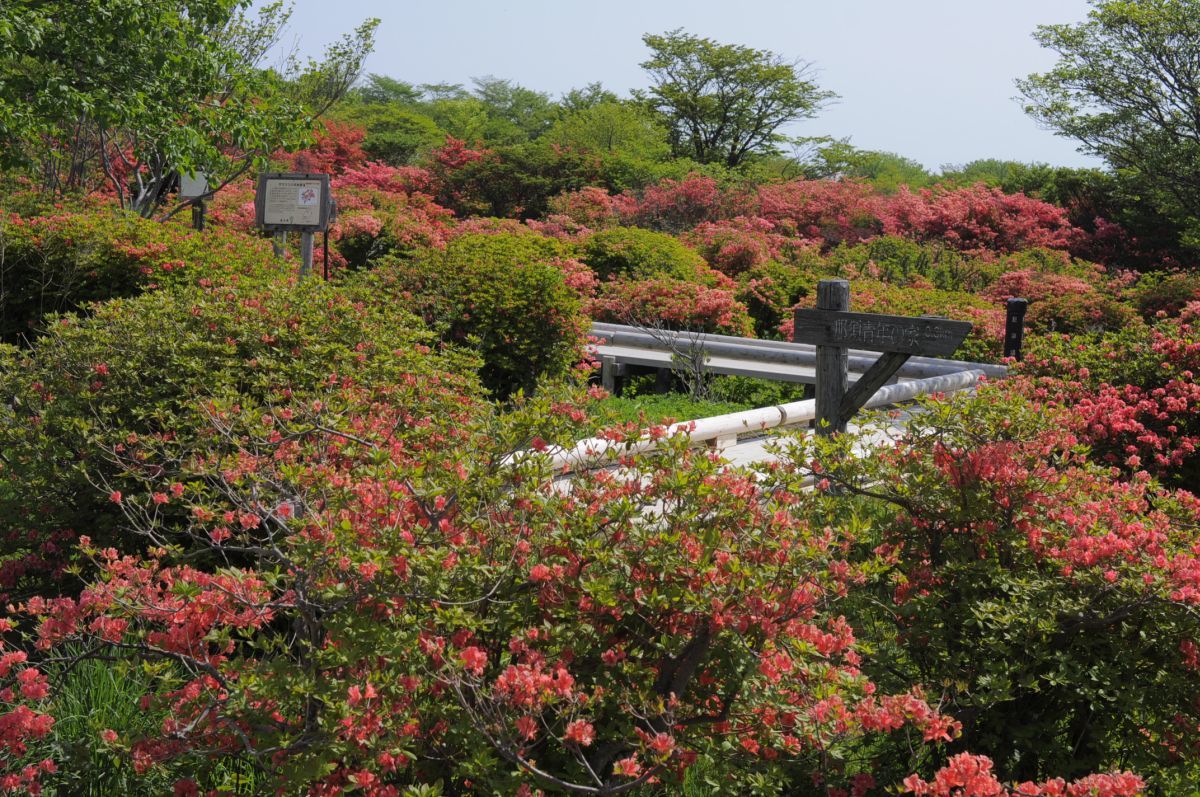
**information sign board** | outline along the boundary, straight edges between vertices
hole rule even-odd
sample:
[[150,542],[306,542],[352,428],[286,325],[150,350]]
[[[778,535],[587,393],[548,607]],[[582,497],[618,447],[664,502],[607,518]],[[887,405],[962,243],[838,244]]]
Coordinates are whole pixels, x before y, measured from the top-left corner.
[[325,174],[269,173],[260,176],[255,199],[257,225],[265,230],[280,231],[320,232],[327,229],[330,221],[330,195],[329,176]]

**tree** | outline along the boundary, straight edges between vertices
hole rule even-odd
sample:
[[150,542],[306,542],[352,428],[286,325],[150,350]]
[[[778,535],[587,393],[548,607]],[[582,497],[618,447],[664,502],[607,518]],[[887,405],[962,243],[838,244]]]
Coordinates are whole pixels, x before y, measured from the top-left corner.
[[250,0],[49,0],[5,4],[0,13],[0,159],[35,167],[44,188],[56,192],[96,189],[98,175],[114,192],[123,206],[149,217],[166,201],[180,174],[204,171],[218,188],[248,171],[278,148],[297,147],[305,141],[315,119],[353,83],[372,44],[374,19],[330,47],[323,62],[288,59],[283,70],[265,70],[258,64],[278,40],[291,12],[282,2],[269,3],[250,15]]
[[927,186],[933,182],[932,176],[919,162],[892,152],[858,149],[845,140],[836,140],[818,149],[808,170],[812,177],[827,179],[832,178],[857,178],[869,180],[877,189],[893,194],[901,185],[918,188]]
[[808,78],[812,65],[799,60],[789,62],[773,52],[736,45],[725,45],[676,30],[660,35],[646,34],[642,39],[654,55],[640,65],[651,75],[652,87],[637,95],[669,120],[676,154],[689,156],[702,163],[721,162],[730,167],[739,165],[753,152],[774,152],[774,145],[785,139],[777,130],[787,123],[814,116],[822,104],[836,95],[820,88]]
[[1025,111],[1062,136],[1079,141],[1081,150],[1103,158],[1123,179],[1136,186],[1142,203],[1154,205],[1163,214],[1186,221],[1190,229],[1183,237],[1194,245],[1200,242],[1200,142],[1200,3],[1195,0],[1095,0],[1086,21],[1072,25],[1041,25],[1033,36],[1041,45],[1059,53],[1059,62],[1049,71],[1016,82],[1026,101]]
[[581,109],[569,112],[555,124],[546,135],[552,143],[598,153],[621,153],[653,161],[664,160],[669,154],[667,135],[657,116],[640,106],[626,102],[605,100]]

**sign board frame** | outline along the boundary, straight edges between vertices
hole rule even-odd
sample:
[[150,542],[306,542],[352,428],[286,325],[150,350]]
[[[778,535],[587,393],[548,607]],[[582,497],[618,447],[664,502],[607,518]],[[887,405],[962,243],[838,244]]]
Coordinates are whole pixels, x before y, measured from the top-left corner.
[[[259,176],[255,197],[256,225],[265,230],[275,232],[295,231],[305,233],[323,232],[329,228],[331,212],[330,176],[326,174],[306,173],[264,173]],[[305,202],[302,192],[316,188],[317,197],[310,202]],[[293,218],[297,216],[309,219],[309,222],[278,221],[282,218]],[[297,192],[296,200],[289,202],[292,190]]]

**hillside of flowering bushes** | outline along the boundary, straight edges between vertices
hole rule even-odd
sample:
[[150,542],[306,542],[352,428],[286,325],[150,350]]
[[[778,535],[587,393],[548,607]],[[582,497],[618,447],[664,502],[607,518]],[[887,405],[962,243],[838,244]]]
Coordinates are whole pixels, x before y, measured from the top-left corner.
[[[279,170],[330,173],[339,216],[316,252],[331,278],[299,280],[294,240],[280,259],[254,227],[253,180],[235,181],[214,196],[205,231],[119,212],[109,194],[47,198],[15,178],[5,182],[0,222],[0,793],[61,794],[551,795],[689,794],[982,797],[1188,795],[1200,779],[1200,534],[1200,278],[1174,260],[1151,269],[1126,256],[1139,242],[1112,222],[982,183],[884,191],[858,179],[735,179],[698,170],[618,186],[604,160],[564,146],[540,152],[536,170],[512,152],[449,137],[403,164],[368,154],[368,131],[339,121],[322,126],[309,149],[273,156]],[[639,424],[606,426],[586,344],[591,320],[788,340],[793,308],[811,305],[820,278],[849,278],[853,310],[943,315],[975,324],[958,357],[999,363],[1006,298],[1030,300],[1025,355],[1009,379],[957,400],[928,400],[896,441],[861,456],[850,439],[783,438],[774,461],[740,468],[677,441],[564,481],[544,451],[598,432],[620,442],[645,433]]]

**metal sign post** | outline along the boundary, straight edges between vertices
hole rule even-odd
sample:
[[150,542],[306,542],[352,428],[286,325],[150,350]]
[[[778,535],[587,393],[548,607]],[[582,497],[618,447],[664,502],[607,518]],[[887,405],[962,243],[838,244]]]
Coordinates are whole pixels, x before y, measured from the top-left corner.
[[[329,175],[304,173],[267,173],[260,176],[255,198],[256,221],[259,228],[284,236],[289,231],[301,232],[301,265],[299,275],[302,279],[311,275],[313,256],[313,233],[327,231],[333,214]],[[276,238],[275,251],[277,256],[281,256],[286,240],[285,236],[282,241]]]
[[207,176],[202,172],[198,172],[193,175],[180,174],[179,200],[191,200],[192,225],[195,230],[202,231],[205,227],[207,198],[209,193],[207,180]]
[[[816,421],[818,434],[831,435],[844,431],[850,419],[913,355],[945,356],[953,353],[973,328],[971,323],[930,316],[912,317],[849,312],[850,290],[848,280],[820,280],[817,289],[817,308],[795,310],[793,342],[815,344],[817,348],[816,389]],[[881,352],[881,356],[864,372],[854,385],[848,389],[848,352],[850,348]]]

